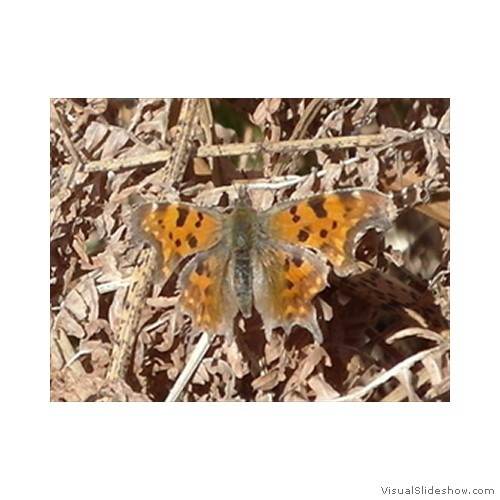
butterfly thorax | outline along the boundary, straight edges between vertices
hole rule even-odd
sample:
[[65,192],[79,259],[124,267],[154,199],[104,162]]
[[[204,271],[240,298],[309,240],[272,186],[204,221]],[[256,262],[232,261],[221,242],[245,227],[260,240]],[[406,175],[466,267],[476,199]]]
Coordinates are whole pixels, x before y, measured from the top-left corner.
[[254,250],[257,231],[257,213],[253,208],[241,205],[236,207],[231,215],[232,222],[231,229],[231,244],[233,251],[233,285],[239,308],[243,316],[248,319],[252,314],[253,303],[252,286],[252,255]]

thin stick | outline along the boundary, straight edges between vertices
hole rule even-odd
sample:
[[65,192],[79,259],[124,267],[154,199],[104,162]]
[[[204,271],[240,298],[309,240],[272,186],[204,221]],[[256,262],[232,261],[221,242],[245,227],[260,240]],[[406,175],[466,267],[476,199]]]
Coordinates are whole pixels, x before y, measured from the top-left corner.
[[[332,138],[310,139],[263,143],[253,143],[199,146],[195,156],[202,157],[237,156],[255,154],[262,152],[271,153],[296,153],[325,148],[329,149],[377,146],[384,144],[384,137],[381,133],[372,135],[336,137]],[[170,161],[173,154],[171,150],[164,150],[133,157],[93,161],[85,164],[84,171],[89,172],[126,169]]]
[[88,162],[84,167],[85,172],[112,171],[150,165],[156,163],[166,162],[170,160],[172,153],[170,150],[162,150],[151,153],[132,157],[113,159],[100,160]]
[[380,134],[366,135],[313,139],[301,139],[266,143],[262,142],[256,143],[236,144],[200,146],[197,152],[197,156],[204,157],[249,155],[260,153],[267,153],[271,154],[280,153],[293,153],[306,152],[319,149],[331,149],[376,146],[384,144],[385,140],[384,135]]
[[419,361],[433,354],[437,354],[445,352],[449,348],[447,344],[443,343],[442,345],[426,350],[420,352],[407,358],[386,372],[383,373],[372,381],[366,386],[353,391],[345,396],[340,397],[333,400],[335,402],[357,401],[377,387],[383,384],[402,371],[410,368]]
[[111,361],[106,376],[107,380],[124,379],[131,360],[139,319],[139,311],[144,302],[149,285],[152,281],[152,277],[154,268],[154,253],[149,249],[143,249],[139,255],[138,259],[138,263],[133,272],[130,279],[130,284],[124,302],[122,316],[117,334],[116,342],[113,346],[111,356]]
[[165,401],[166,402],[173,402],[177,401],[181,394],[202,361],[211,343],[210,337],[204,332],[196,345],[189,358],[186,365],[180,374]]

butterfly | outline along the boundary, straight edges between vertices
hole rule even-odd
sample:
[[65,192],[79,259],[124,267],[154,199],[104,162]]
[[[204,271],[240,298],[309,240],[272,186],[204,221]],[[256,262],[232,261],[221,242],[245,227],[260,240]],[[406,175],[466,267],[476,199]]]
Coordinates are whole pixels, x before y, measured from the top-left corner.
[[355,250],[358,240],[370,228],[387,230],[395,214],[395,207],[390,197],[374,190],[359,188],[338,190],[301,199],[279,203],[264,212],[252,208],[248,195],[241,195],[230,213],[186,203],[143,204],[133,213],[133,230],[136,237],[151,244],[156,252],[158,271],[166,280],[181,267],[178,280],[179,297],[177,306],[181,312],[191,318],[194,333],[205,331],[208,335],[223,334],[232,340],[234,319],[239,312],[245,318],[250,318],[256,310],[261,317],[267,341],[271,339],[272,331],[279,326],[288,334],[294,325],[302,326],[312,333],[314,340],[320,344],[323,340],[312,299],[327,286],[327,277],[331,266],[337,276],[344,277],[356,271]]

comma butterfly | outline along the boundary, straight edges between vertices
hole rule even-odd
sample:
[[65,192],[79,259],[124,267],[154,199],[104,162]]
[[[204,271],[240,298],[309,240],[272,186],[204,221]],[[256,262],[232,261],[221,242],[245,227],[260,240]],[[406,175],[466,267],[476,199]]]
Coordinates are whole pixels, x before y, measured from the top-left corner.
[[338,276],[346,276],[357,270],[354,255],[356,243],[369,228],[387,229],[395,214],[394,204],[388,196],[369,189],[341,189],[330,193],[314,195],[303,199],[280,203],[265,211],[258,211],[252,208],[247,197],[241,197],[230,213],[185,203],[145,204],[137,209],[133,217],[134,233],[148,242],[156,249],[159,270],[167,280],[186,257],[191,256],[179,274],[178,286],[180,290],[178,306],[181,312],[191,317],[194,331],[232,336],[234,318],[240,312],[245,319],[252,316],[254,307],[261,316],[268,341],[274,328],[281,327],[288,333],[295,324],[310,330],[318,344],[323,340],[312,299],[326,287],[329,264]]

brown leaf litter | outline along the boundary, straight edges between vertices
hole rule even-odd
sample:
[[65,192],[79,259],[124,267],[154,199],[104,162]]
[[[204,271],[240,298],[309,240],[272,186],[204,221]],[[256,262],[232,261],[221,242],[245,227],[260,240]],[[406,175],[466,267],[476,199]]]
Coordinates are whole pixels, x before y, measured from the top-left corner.
[[[183,401],[443,401],[449,400],[449,265],[450,107],[449,99],[60,99],[51,100],[51,401],[164,401],[185,369],[200,338],[192,335],[189,320],[174,313],[177,296],[175,277],[165,283],[153,283],[147,273],[136,278],[140,269],[148,269],[148,252],[130,237],[130,213],[139,201],[185,201],[224,208],[232,205],[236,196],[232,183],[251,182],[259,188],[251,191],[254,208],[265,209],[280,201],[339,188],[362,186],[392,194],[401,214],[383,240],[371,231],[361,240],[356,253],[364,272],[347,278],[330,277],[330,285],[316,299],[319,324],[325,340],[321,345],[315,344],[309,332],[296,326],[288,337],[279,331],[266,343],[258,317],[236,322],[234,343],[220,336],[214,337],[178,396]],[[131,315],[136,319],[128,325],[133,335],[116,361],[125,319]],[[310,140],[308,151],[264,147],[298,140]],[[220,144],[230,149],[224,156],[201,157],[196,151]],[[147,280],[131,303],[137,278]],[[340,137],[348,141],[341,147],[327,145]],[[258,152],[249,152],[255,143]]]

